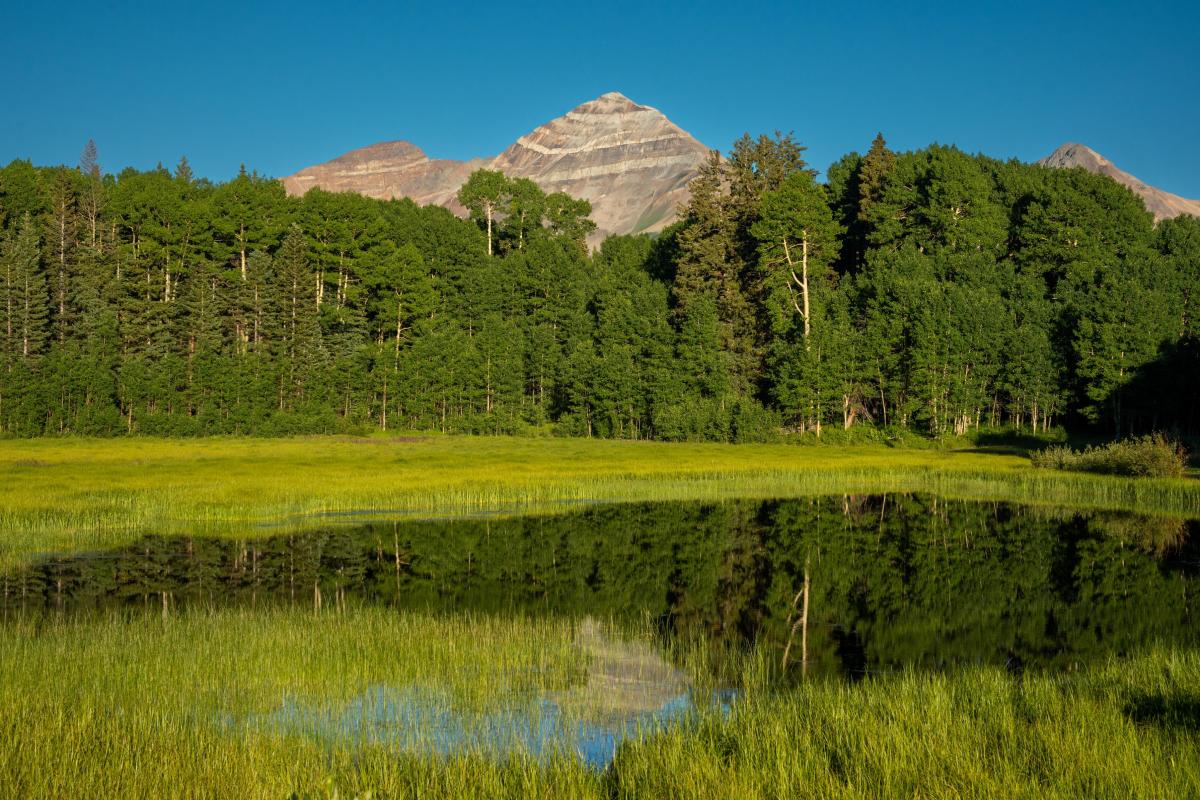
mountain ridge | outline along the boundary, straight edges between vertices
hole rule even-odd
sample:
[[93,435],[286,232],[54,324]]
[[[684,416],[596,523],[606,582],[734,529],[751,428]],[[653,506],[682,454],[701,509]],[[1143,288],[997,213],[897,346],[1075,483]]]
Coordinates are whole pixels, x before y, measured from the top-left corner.
[[617,92],[608,92],[571,110],[524,135],[494,157],[460,161],[428,158],[420,147],[407,141],[386,141],[353,150],[326,162],[303,169],[282,179],[288,194],[301,195],[316,186],[330,191],[351,191],[382,199],[408,197],[421,204],[442,205],[460,214],[465,213],[455,198],[458,189],[474,169],[496,169],[511,177],[528,177],[548,192],[560,191],[591,201],[597,229],[590,239],[594,246],[609,234],[659,232],[674,220],[688,197],[688,187],[710,150],[655,108],[637,103]]
[[1049,168],[1065,168],[1080,167],[1090,172],[1107,176],[1127,187],[1142,199],[1148,209],[1154,216],[1156,222],[1185,214],[1200,217],[1200,200],[1187,199],[1157,188],[1120,169],[1101,154],[1087,146],[1076,142],[1067,142],[1048,156],[1034,163]]

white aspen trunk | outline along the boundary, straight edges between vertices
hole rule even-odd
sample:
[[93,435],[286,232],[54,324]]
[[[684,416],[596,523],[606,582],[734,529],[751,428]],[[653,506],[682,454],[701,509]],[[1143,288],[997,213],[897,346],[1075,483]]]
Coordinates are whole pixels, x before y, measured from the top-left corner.
[[801,287],[803,303],[804,335],[807,341],[810,334],[810,304],[809,299],[808,266],[808,246],[807,231],[805,228],[802,232],[802,282]]
[[7,266],[5,278],[6,302],[6,325],[5,356],[9,355],[13,340],[13,307],[14,301],[11,290],[12,282],[12,271],[11,266]]
[[22,352],[23,358],[28,358],[30,349],[30,316],[31,312],[29,280],[26,277],[24,296],[24,314],[22,322]]
[[[793,308],[801,315],[804,325],[805,348],[808,349],[808,340],[810,333],[808,278],[807,266],[808,258],[807,230],[803,230],[802,238],[801,275],[796,275],[795,266],[786,235],[782,241],[785,257],[790,272],[789,291],[791,295]],[[801,303],[797,305],[795,293],[798,289],[801,299]],[[791,288],[792,282],[796,287],[796,291]]]
[[489,355],[486,362],[486,411],[487,415],[491,415],[493,408],[493,394],[491,376],[491,360]]
[[381,411],[381,430],[386,431],[387,429],[387,415],[388,393],[388,384],[385,376],[383,388]]
[[493,208],[491,204],[486,205],[487,230],[488,248],[488,253],[489,257],[493,255],[492,230],[493,226]]
[[395,334],[394,355],[394,366],[398,371],[398,365],[400,348],[400,344],[402,333],[402,298],[398,297],[397,302],[396,330]]
[[66,207],[64,202],[61,212],[59,225],[60,229],[59,254],[58,308],[59,317],[58,322],[60,343],[65,337],[65,330],[64,323],[67,288],[66,286],[67,276],[65,260],[66,235],[65,224]]

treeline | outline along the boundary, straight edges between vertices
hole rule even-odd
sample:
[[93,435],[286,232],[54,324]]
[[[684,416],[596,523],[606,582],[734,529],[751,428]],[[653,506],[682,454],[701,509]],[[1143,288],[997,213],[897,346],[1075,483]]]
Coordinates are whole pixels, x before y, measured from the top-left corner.
[[943,436],[998,425],[1038,430],[1060,423],[1122,433],[1152,428],[1197,432],[1199,385],[1200,220],[1185,217],[1156,225],[1136,195],[1105,177],[991,160],[940,146],[895,155],[879,137],[865,156],[850,154],[828,168],[828,184],[818,184],[791,136],[739,139],[728,156],[707,162],[680,222],[659,237],[611,237],[589,254],[589,204],[492,172],[478,171],[459,194],[470,220],[443,209],[313,190],[301,198],[286,197],[281,184],[245,171],[223,185],[194,178],[188,166],[103,175],[90,142],[78,168],[39,168],[16,160],[0,171],[0,435],[273,433],[399,428],[741,441],[863,425]]

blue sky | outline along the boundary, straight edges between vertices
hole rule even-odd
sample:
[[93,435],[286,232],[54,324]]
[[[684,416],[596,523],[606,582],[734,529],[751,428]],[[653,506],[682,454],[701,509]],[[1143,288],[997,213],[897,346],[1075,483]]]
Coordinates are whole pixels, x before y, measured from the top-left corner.
[[88,137],[96,140],[105,169],[173,164],[185,153],[197,174],[224,181],[242,164],[277,177],[377,140],[410,139],[433,157],[464,158],[496,154],[519,135],[610,89],[657,108],[707,145],[725,150],[741,132],[793,131],[820,170],[848,150],[865,150],[877,129],[899,150],[937,142],[1004,158],[1037,159],[1067,140],[1084,142],[1142,179],[1174,193],[1200,198],[1200,9],[1196,3],[825,3],[711,2],[471,3],[164,3],[146,2],[39,3],[6,1],[0,28],[0,163],[27,157],[39,164],[75,163]]

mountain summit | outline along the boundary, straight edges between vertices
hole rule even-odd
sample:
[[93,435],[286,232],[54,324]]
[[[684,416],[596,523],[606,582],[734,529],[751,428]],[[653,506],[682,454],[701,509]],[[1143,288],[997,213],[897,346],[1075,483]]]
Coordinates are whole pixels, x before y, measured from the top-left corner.
[[675,220],[680,206],[688,199],[687,187],[708,154],[708,149],[656,109],[638,104],[618,92],[611,92],[583,104],[523,136],[496,157],[465,162],[428,159],[418,147],[406,142],[386,142],[354,150],[326,163],[306,168],[282,180],[289,194],[298,195],[315,186],[331,191],[352,191],[381,199],[408,197],[421,204],[441,204],[461,213],[454,194],[474,169],[486,168],[500,170],[510,177],[528,177],[548,192],[560,191],[591,201],[597,230],[592,239],[593,245],[609,234],[658,232]]
[[1051,168],[1062,168],[1081,167],[1092,173],[1105,175],[1126,186],[1143,199],[1147,209],[1152,213],[1157,221],[1185,214],[1200,217],[1200,200],[1189,200],[1156,188],[1121,170],[1097,152],[1084,145],[1076,143],[1067,143],[1058,148],[1049,156],[1038,161],[1038,165]]

